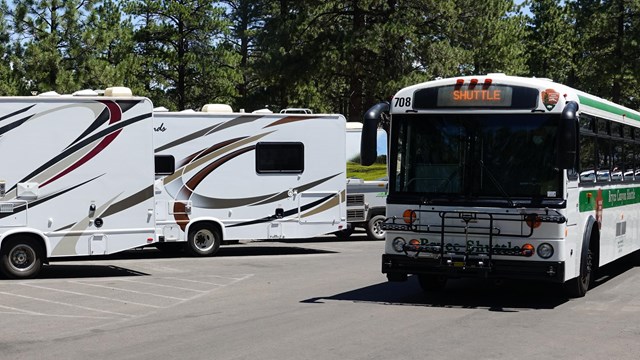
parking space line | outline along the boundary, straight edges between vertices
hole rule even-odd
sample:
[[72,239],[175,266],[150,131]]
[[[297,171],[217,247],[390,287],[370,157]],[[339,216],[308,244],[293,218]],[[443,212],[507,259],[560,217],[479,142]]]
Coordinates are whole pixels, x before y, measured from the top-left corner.
[[147,304],[139,303],[131,301],[126,301],[118,299],[89,294],[76,292],[72,291],[58,289],[41,286],[29,284],[21,284],[21,285],[30,287],[35,288],[54,291],[71,294],[81,296],[89,297],[118,302],[135,305],[140,306],[149,307],[159,309],[163,307]]
[[[146,282],[127,279],[123,279],[119,281],[121,281],[135,283],[153,286],[160,287],[165,287],[180,290],[190,291],[200,293],[206,293],[210,291],[206,291],[187,288],[179,287],[170,285],[151,283],[153,282]],[[167,279],[164,277],[160,277],[162,278],[157,278],[160,279]]]
[[170,296],[151,293],[145,292],[135,291],[137,290],[123,289],[118,287],[110,286],[105,286],[101,285],[93,284],[77,281],[72,281],[73,283],[77,283],[77,284],[95,287],[108,289],[139,294],[152,296],[169,299],[180,301],[185,301],[190,299],[188,298],[179,298]]
[[165,279],[169,279],[178,280],[186,282],[189,282],[202,284],[220,286],[224,286],[226,285],[222,285],[204,281],[195,280],[191,279],[187,279],[176,277],[162,277]]
[[17,312],[9,312],[12,314],[21,314],[38,315],[42,315],[42,313],[35,312],[23,309],[16,308],[3,305],[0,305],[0,308],[8,309],[9,310],[13,310]]
[[0,292],[0,294],[29,299],[32,300],[39,301],[72,307],[90,311],[99,312],[113,315],[129,317],[134,317],[134,315],[127,314],[98,309],[77,305],[61,302],[45,299],[34,297],[23,295],[16,294],[5,292]]

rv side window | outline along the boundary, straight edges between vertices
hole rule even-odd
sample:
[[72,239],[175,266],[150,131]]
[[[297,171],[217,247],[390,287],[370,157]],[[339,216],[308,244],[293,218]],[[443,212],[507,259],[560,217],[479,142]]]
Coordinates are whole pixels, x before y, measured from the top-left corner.
[[256,145],[256,169],[257,173],[294,173],[298,174],[304,172],[304,144],[297,142],[286,143],[278,142],[261,142]]
[[175,160],[173,156],[169,155],[155,155],[155,171],[156,175],[169,175],[175,173]]

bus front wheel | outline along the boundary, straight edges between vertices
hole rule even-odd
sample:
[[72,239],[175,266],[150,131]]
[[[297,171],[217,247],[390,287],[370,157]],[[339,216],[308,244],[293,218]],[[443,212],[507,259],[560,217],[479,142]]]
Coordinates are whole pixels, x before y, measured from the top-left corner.
[[580,272],[577,278],[572,279],[565,283],[565,289],[568,295],[573,298],[577,298],[585,296],[588,290],[592,283],[593,276],[593,253],[591,249],[589,249],[581,255]]

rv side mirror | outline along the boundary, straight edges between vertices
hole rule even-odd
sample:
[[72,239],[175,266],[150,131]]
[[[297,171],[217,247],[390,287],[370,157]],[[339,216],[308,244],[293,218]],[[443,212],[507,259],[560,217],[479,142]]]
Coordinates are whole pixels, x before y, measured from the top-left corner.
[[573,101],[569,101],[563,110],[558,127],[558,157],[557,161],[559,169],[574,169],[576,164],[577,144],[578,120],[577,118],[578,104]]
[[366,113],[365,112],[361,138],[361,164],[365,166],[371,165],[376,161],[377,155],[377,132],[378,126],[382,118],[382,114],[385,112],[389,112],[389,103],[383,102],[372,106]]

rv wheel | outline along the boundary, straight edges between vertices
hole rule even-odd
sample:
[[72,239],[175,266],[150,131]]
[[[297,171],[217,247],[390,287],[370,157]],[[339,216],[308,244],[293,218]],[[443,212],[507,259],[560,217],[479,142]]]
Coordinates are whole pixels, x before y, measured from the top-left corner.
[[191,255],[198,256],[211,256],[217,252],[221,243],[221,236],[219,230],[212,226],[205,224],[195,224],[190,229],[186,248]]
[[381,229],[381,224],[385,221],[386,217],[383,215],[376,215],[370,219],[367,223],[366,230],[368,237],[375,240],[384,240],[385,236],[385,231]]
[[0,268],[3,274],[9,278],[20,279],[33,278],[39,273],[42,267],[43,250],[41,245],[35,240],[29,237],[22,236],[5,240],[0,251]]

